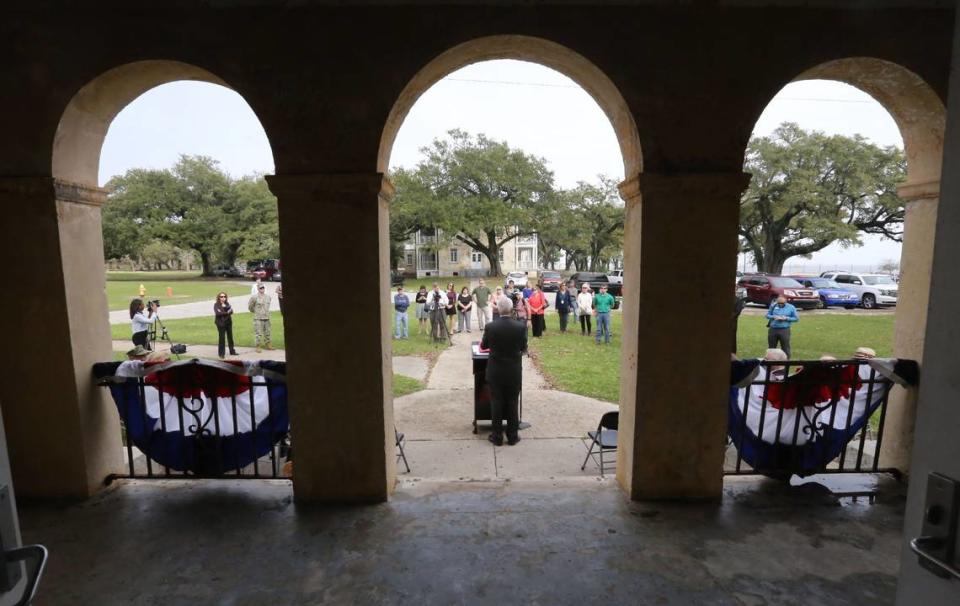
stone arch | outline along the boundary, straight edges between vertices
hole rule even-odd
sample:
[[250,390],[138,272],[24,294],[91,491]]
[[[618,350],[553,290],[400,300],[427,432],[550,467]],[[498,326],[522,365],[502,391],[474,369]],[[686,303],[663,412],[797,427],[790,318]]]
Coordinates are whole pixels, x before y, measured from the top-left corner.
[[[52,269],[43,280],[28,286],[34,298],[61,310],[59,321],[43,329],[21,331],[22,341],[10,345],[25,352],[37,330],[48,330],[48,341],[50,376],[56,377],[57,396],[45,399],[47,407],[21,407],[18,414],[5,415],[23,442],[14,446],[17,452],[27,453],[19,464],[25,493],[46,496],[89,496],[102,486],[104,478],[122,469],[120,418],[112,412],[105,391],[94,384],[91,369],[94,363],[112,359],[103,247],[101,209],[107,193],[98,186],[100,155],[110,124],[124,107],[152,88],[175,81],[202,81],[232,88],[220,78],[199,67],[175,61],[148,61],[130,62],[97,75],[78,90],[63,110],[52,142],[51,177],[30,178],[25,186],[43,211],[33,210],[14,220],[46,256],[33,261],[34,265]],[[38,436],[29,429],[40,426],[49,418],[62,419],[59,431]],[[8,401],[33,401],[29,393],[15,393]],[[44,327],[51,322],[46,314],[35,314]]]
[[83,185],[89,187],[96,187],[101,149],[111,123],[120,111],[142,94],[155,87],[177,81],[202,81],[232,89],[223,79],[200,67],[182,62],[169,60],[145,60],[125,64],[111,69],[92,79],[76,93],[63,112],[54,137],[52,159],[52,176],[59,180]]
[[[907,164],[907,179],[898,191],[906,206],[900,266],[900,282],[894,322],[893,357],[921,360],[923,356],[936,224],[946,120],[946,110],[943,100],[929,84],[914,72],[896,63],[872,57],[851,57],[827,61],[802,72],[793,81],[815,80],[833,80],[853,86],[870,95],[892,116],[902,136]],[[908,472],[916,412],[916,394],[897,388],[891,393],[880,456],[882,466]]]
[[541,38],[512,35],[501,35],[475,39],[458,45],[440,54],[421,69],[402,90],[388,116],[381,138],[377,161],[377,171],[386,174],[393,145],[398,132],[409,111],[423,93],[448,74],[470,64],[497,59],[512,59],[533,62],[556,70],[571,78],[587,91],[600,107],[611,122],[620,147],[627,179],[642,172],[642,158],[639,134],[631,111],[613,81],[588,59],[564,46]]
[[793,81],[820,79],[843,82],[864,91],[878,101],[892,116],[902,134],[908,166],[908,186],[939,181],[946,119],[946,109],[943,102],[931,86],[915,73],[895,63],[880,59],[867,57],[855,57],[829,61],[818,65],[800,74]]

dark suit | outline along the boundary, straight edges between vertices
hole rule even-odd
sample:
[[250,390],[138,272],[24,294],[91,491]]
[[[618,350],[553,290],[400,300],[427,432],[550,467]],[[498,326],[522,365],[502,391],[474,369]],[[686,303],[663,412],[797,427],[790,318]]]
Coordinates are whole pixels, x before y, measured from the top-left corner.
[[527,331],[525,322],[505,317],[501,317],[486,326],[481,343],[482,348],[491,350],[486,370],[486,379],[491,393],[491,418],[494,436],[501,436],[503,417],[507,420],[507,440],[516,438],[519,426],[518,407],[518,400],[522,382],[521,355],[527,351]]

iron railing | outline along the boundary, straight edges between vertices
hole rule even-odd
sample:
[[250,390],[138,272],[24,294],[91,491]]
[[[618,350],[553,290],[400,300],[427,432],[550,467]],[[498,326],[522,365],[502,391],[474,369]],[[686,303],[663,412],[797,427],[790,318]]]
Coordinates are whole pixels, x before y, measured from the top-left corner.
[[840,361],[762,361],[753,380],[730,390],[727,451],[724,468],[725,475],[761,474],[781,477],[793,475],[884,472],[898,474],[896,469],[881,467],[880,459],[889,394],[895,381],[876,370],[867,360],[856,359]]
[[[277,421],[286,417],[285,389],[279,397],[275,388],[285,383],[282,376],[271,372],[272,379],[265,376],[243,376],[242,396],[228,386],[210,379],[204,384],[190,384],[189,375],[175,374],[170,378],[160,371],[143,377],[105,377],[99,384],[110,388],[121,418],[127,473],[113,475],[108,478],[167,479],[229,478],[238,479],[274,479],[287,477],[283,471],[283,460],[289,453],[289,421]],[[200,361],[192,360],[158,366],[164,368]],[[228,366],[219,362],[221,369]]]

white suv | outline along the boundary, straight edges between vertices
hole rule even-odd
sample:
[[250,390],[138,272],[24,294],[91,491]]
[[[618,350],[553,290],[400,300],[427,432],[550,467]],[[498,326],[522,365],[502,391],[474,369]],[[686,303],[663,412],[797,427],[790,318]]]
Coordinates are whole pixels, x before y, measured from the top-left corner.
[[891,305],[896,305],[898,294],[898,285],[891,275],[879,274],[866,274],[850,272],[830,271],[821,273],[821,277],[834,280],[842,287],[856,292],[861,295],[861,306],[867,309],[872,309],[878,306]]

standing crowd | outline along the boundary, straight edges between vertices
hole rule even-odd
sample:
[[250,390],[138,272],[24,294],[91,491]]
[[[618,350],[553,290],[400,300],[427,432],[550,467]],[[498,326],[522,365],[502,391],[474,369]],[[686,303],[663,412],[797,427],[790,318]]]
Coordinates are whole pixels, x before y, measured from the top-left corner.
[[[504,299],[509,302],[510,317],[524,322],[534,338],[542,337],[547,328],[546,313],[551,304],[547,296],[536,283],[520,288],[510,279],[505,287],[498,286],[491,290],[481,277],[474,289],[464,286],[457,292],[455,284],[450,282],[443,291],[438,283],[433,283],[429,292],[426,285],[421,285],[412,299],[407,295],[403,286],[398,286],[390,299],[394,312],[394,339],[408,339],[410,334],[408,313],[410,306],[414,305],[414,317],[417,322],[417,334],[429,333],[438,341],[446,339],[449,334],[472,333],[474,315],[477,328],[482,331],[490,322],[502,316],[500,301]],[[616,298],[607,292],[607,284],[600,284],[596,292],[585,282],[577,294],[573,281],[560,284],[555,303],[561,333],[567,332],[571,316],[579,319],[581,336],[593,335],[597,344],[610,344],[612,336],[611,327],[611,312],[616,306]],[[596,319],[596,332],[592,327]]]

